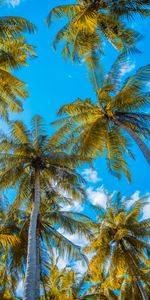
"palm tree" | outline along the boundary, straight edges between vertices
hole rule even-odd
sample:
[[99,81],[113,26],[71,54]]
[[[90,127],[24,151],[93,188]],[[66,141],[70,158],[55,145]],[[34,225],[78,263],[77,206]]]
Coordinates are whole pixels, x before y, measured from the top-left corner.
[[8,122],[8,112],[18,112],[22,111],[22,105],[21,100],[26,98],[28,95],[26,88],[26,84],[17,78],[12,74],[12,70],[20,67],[23,65],[27,65],[27,59],[35,56],[34,48],[28,44],[25,38],[23,37],[22,32],[26,31],[29,32],[35,32],[35,28],[33,24],[22,18],[16,17],[1,17],[0,22],[1,26],[0,27],[0,82],[1,86],[0,93],[0,115]]
[[12,70],[13,70],[27,64],[26,60],[30,57],[34,57],[35,53],[33,47],[27,44],[25,37],[20,37],[15,40],[3,39],[0,43],[1,50],[0,51],[0,76],[1,88],[0,93],[1,97],[0,104],[1,102],[0,109],[0,116],[6,119],[4,120],[8,120],[8,112],[18,112],[22,111],[22,104],[21,100],[23,100],[29,95],[26,89],[26,84],[22,81],[17,78],[12,74]]
[[[102,87],[100,88],[95,74],[91,74],[91,79],[95,87],[97,97],[97,101],[92,102],[89,98],[83,101],[79,98],[70,104],[62,106],[58,112],[58,116],[62,116],[59,121],[52,122],[58,130],[54,136],[55,141],[62,140],[71,148],[73,152],[78,150],[85,158],[86,156],[95,158],[99,155],[106,155],[109,170],[115,175],[119,177],[122,170],[130,181],[131,179],[125,159],[127,153],[134,158],[134,157],[130,149],[131,140],[135,141],[138,146],[141,150],[147,161],[150,165],[150,152],[143,139],[149,139],[149,127],[150,115],[144,112],[144,108],[149,102],[149,93],[146,89],[149,80],[150,68],[150,64],[139,69],[135,74],[131,76],[122,84],[121,70],[125,67],[125,58],[122,53],[113,65],[108,75],[103,78]],[[143,113],[141,110],[143,106]]]
[[72,269],[69,265],[67,265],[63,268],[59,269],[58,265],[59,261],[58,257],[56,258],[52,255],[50,266],[50,272],[49,276],[45,276],[45,298],[41,297],[40,299],[45,299],[47,296],[47,299],[60,300],[83,300],[87,299],[80,294],[83,294],[83,290],[82,290],[85,283],[84,279],[84,275],[82,276],[77,272]]
[[19,248],[21,240],[20,239],[15,233],[10,230],[10,228],[6,228],[4,227],[2,221],[3,223],[2,217],[4,217],[1,210],[0,212],[0,261],[0,299],[18,299],[16,298],[15,297],[15,287],[17,284],[17,279],[15,275],[8,269],[9,263],[9,252],[12,246],[13,247]]
[[[5,17],[0,17],[0,66],[4,68],[20,67],[23,63],[24,66],[26,63],[26,59],[31,56],[35,55],[35,53],[33,47],[27,44],[26,39],[21,35],[25,32],[30,33],[35,33],[36,31],[36,27],[30,22],[24,18],[20,17],[13,17],[7,16]],[[7,1],[2,1],[2,3],[4,2],[5,3]]]
[[0,255],[0,291],[0,299],[5,300],[13,300],[18,299],[15,292],[16,291],[15,289],[17,285],[17,280],[15,276],[10,271],[9,273],[8,267],[9,263],[8,258],[8,250],[5,249],[5,253],[2,254],[4,255]]
[[[38,254],[37,259],[39,264],[36,268],[36,274],[40,273],[39,282],[37,282],[36,300],[40,298],[40,281],[44,285],[43,277],[49,273],[48,269],[49,261],[51,257],[52,250],[55,246],[56,251],[59,253],[59,257],[63,256],[75,259],[84,259],[84,256],[81,251],[81,248],[70,241],[65,236],[59,229],[65,229],[66,234],[71,234],[78,233],[79,235],[89,237],[91,234],[89,227],[91,223],[89,218],[78,212],[64,211],[62,206],[66,202],[70,203],[70,199],[61,195],[57,192],[51,191],[51,194],[48,194],[46,198],[42,198],[40,212],[38,218],[36,244]],[[17,283],[24,278],[24,272],[26,263],[27,243],[27,238],[31,209],[31,203],[26,201],[22,202],[23,208],[17,208],[15,202],[5,210],[0,211],[2,216],[1,227],[3,228],[3,232],[9,232],[13,237],[18,236],[18,243],[12,244],[7,254],[8,255],[9,265],[7,262],[6,265],[8,274],[12,275],[16,280],[16,286],[13,282],[14,291],[17,287]],[[2,257],[6,251],[3,249]],[[4,287],[4,281],[2,285]]]
[[66,267],[60,270],[57,265],[58,261],[59,263],[58,256],[56,259],[53,257],[51,257],[51,261],[49,266],[50,270],[50,272],[49,276],[45,276],[44,280],[45,284],[45,296],[44,298],[41,297],[40,299],[45,299],[45,298],[57,300],[66,300],[70,299],[68,293],[68,292],[70,285],[74,279],[74,272]]
[[95,5],[99,6],[101,9],[101,4],[105,10],[109,9],[111,13],[118,17],[123,16],[127,17],[129,20],[129,18],[133,18],[135,15],[139,15],[142,17],[148,17],[149,13],[149,7],[148,9],[149,3],[150,2],[143,0],[142,1],[134,0],[130,1],[130,3],[127,3],[121,0],[120,0],[116,2],[115,0],[111,0],[109,3],[109,5],[107,1],[103,1],[102,4],[100,2],[101,1],[94,1]]
[[97,300],[118,300],[118,297],[114,292],[109,286],[105,286],[105,281],[103,286],[103,283],[99,282],[97,283],[92,284],[88,290],[85,294],[85,298],[83,299],[87,300],[85,299],[94,300],[94,299]]
[[26,19],[22,17],[14,16],[15,17],[9,16],[3,16],[5,17],[0,17],[0,40],[3,38],[12,38],[16,39],[17,36],[24,32],[33,33],[35,33],[36,29],[35,25],[34,25],[29,21]]
[[[90,219],[84,215],[78,212],[68,211],[63,210],[63,207],[58,203],[61,203],[61,197],[57,195],[57,191],[56,193],[45,201],[45,199],[42,199],[41,210],[38,219],[38,223],[39,251],[38,249],[39,258],[37,258],[41,267],[41,279],[48,273],[44,270],[44,266],[49,265],[49,261],[51,258],[54,246],[59,256],[82,260],[87,263],[86,257],[82,253],[82,248],[76,245],[68,239],[65,235],[65,233],[71,235],[76,233],[80,237],[85,237],[89,238],[91,234],[90,228],[92,223]],[[39,288],[37,285],[37,295],[36,299],[39,299]],[[42,249],[43,241],[44,241],[45,249],[43,252]],[[63,206],[67,199],[66,197],[63,201]],[[45,255],[50,251],[49,256]],[[40,276],[39,278],[39,286],[40,284]],[[44,280],[42,280],[43,284],[44,287]],[[65,232],[63,234],[62,230]]]
[[[39,116],[35,116],[32,120],[31,131],[29,131],[25,125],[19,121],[12,122],[10,135],[5,134],[1,137],[0,150],[1,155],[0,160],[0,186],[2,190],[8,187],[16,187],[21,181],[25,183],[26,177],[26,173],[30,175],[30,180],[32,181],[34,190],[34,199],[30,221],[28,240],[28,246],[27,267],[24,299],[35,299],[36,275],[36,237],[37,221],[40,207],[41,191],[48,186],[50,186],[50,182],[54,182],[59,183],[59,188],[63,190],[67,189],[69,193],[73,185],[78,186],[80,182],[81,178],[74,170],[75,166],[79,166],[81,162],[80,156],[68,155],[61,150],[60,145],[55,145],[47,135],[43,127],[43,119]],[[73,189],[75,195],[78,193]],[[68,178],[70,179],[68,184]]]
[[[118,298],[112,290],[107,288],[101,287],[101,289],[99,288],[100,284],[93,284],[91,287],[91,281],[90,283],[89,277],[86,273],[82,275],[75,271],[69,266],[65,266],[62,270],[58,268],[59,259],[57,257],[56,261],[52,256],[52,258],[50,266],[50,275],[45,277],[45,298],[51,299],[56,300],[54,299],[60,300],[58,299],[71,300],[94,300],[92,299],[99,300],[97,299],[106,300],[117,300]],[[86,289],[89,284],[90,288]],[[43,297],[39,298],[43,300]]]
[[150,221],[149,219],[143,220],[141,218],[143,208],[147,203],[146,199],[142,198],[135,202],[130,207],[126,204],[119,194],[116,199],[108,199],[106,210],[98,208],[100,217],[99,216],[100,221],[97,228],[97,232],[95,232],[95,237],[87,248],[86,250],[95,253],[90,263],[89,268],[92,275],[96,274],[101,281],[103,271],[107,268],[111,279],[113,283],[113,286],[118,284],[125,279],[129,278],[130,282],[130,286],[133,285],[137,287],[139,295],[145,300],[149,300],[147,294],[143,286],[143,283],[149,283],[149,275],[148,258],[147,254],[149,249],[149,229]]
[[[36,27],[30,22],[24,18],[18,17],[11,17],[8,16],[4,17],[0,17],[0,83],[1,87],[0,94],[0,115],[8,121],[8,112],[17,112],[22,111],[22,104],[20,100],[27,98],[28,94],[25,87],[27,85],[12,74],[12,70],[20,67],[27,64],[26,60],[30,57],[35,56],[34,48],[28,44],[26,40],[22,34],[25,32],[31,33],[35,33]],[[6,4],[6,1],[1,1],[0,4]]]
[[[129,48],[134,46],[137,41],[140,37],[138,33],[130,29],[126,28],[125,24],[120,18],[121,15],[128,15],[138,12],[144,15],[149,10],[146,6],[147,1],[142,1],[135,4],[131,3],[126,6],[123,1],[117,1],[117,9],[116,6],[116,1],[112,1],[111,5],[104,1],[77,1],[77,4],[73,4],[57,6],[53,8],[47,18],[48,25],[50,25],[51,21],[54,17],[61,19],[65,17],[68,19],[68,23],[58,32],[54,41],[54,48],[57,44],[57,43],[62,41],[66,44],[63,49],[63,56],[72,56],[73,60],[78,57],[78,58],[82,58],[82,56],[86,56],[93,49],[97,51],[103,49],[103,38],[106,38],[116,49],[120,51],[125,48]],[[142,6],[145,6],[145,10],[144,10]]]
[[[11,37],[9,38],[2,38],[0,41],[0,52],[1,56],[0,57],[1,67],[3,66],[4,69],[9,69],[13,67],[14,69],[17,68],[17,69],[23,66],[27,66],[27,59],[32,58],[30,57],[35,57],[35,54],[34,47],[30,45],[27,41],[25,37],[20,34],[21,35],[17,35],[17,37],[15,39]],[[6,58],[5,56],[3,57],[4,54],[6,54]]]
[[[82,0],[78,0],[76,4],[72,4],[57,6],[53,8],[47,18],[47,22],[50,23],[52,17],[61,18],[65,16],[70,20],[66,26],[75,29],[78,25],[79,31],[91,32],[95,31],[97,27],[102,30],[102,32],[109,34],[108,30],[111,21],[113,26],[113,19],[118,20],[122,16],[128,17],[133,17],[134,14],[139,14],[143,17],[149,16],[149,1],[145,0],[140,1],[136,0],[130,1],[130,3],[125,3],[121,0],[117,1],[113,0],[111,2],[103,1],[96,1],[90,0],[86,1]],[[112,32],[114,29],[112,25]],[[111,15],[113,18],[110,18]]]
[[[130,278],[125,278],[122,284],[120,291],[119,300],[129,299],[128,298],[135,300],[134,299],[140,300],[142,299],[138,289],[137,288],[136,284],[133,281],[131,285],[131,283],[129,279]],[[144,289],[146,292],[149,299],[150,296],[150,288],[149,283],[148,283],[144,285]]]
[[[12,210],[13,206],[7,202],[7,205],[1,205],[0,210],[0,235],[2,238],[1,242],[2,247],[0,247],[0,259],[1,263],[0,270],[0,287],[1,285],[0,294],[0,299],[18,299],[16,292],[19,283],[22,278],[24,274],[24,267],[26,255],[27,243],[27,232],[24,226],[24,213],[20,210],[18,215],[18,210]],[[20,275],[21,272],[22,277]],[[22,229],[21,227],[22,224]]]
[[[84,215],[80,213],[71,211],[64,211],[63,207],[68,204],[71,208],[72,201],[76,200],[81,200],[81,197],[84,196],[84,190],[79,186],[72,186],[72,178],[67,177],[67,184],[63,190],[59,188],[59,181],[57,184],[53,182],[51,186],[49,185],[45,187],[45,180],[44,183],[44,190],[41,183],[42,202],[38,219],[36,234],[36,252],[37,257],[36,270],[37,275],[36,290],[36,299],[38,299],[40,294],[40,279],[42,279],[43,275],[40,276],[40,266],[44,269],[40,262],[41,261],[44,266],[49,264],[47,254],[50,248],[55,246],[60,255],[69,255],[69,257],[81,259],[87,262],[87,258],[83,255],[79,246],[77,246],[69,240],[60,232],[59,233],[59,228],[64,229],[66,233],[70,234],[77,233],[82,236],[83,235],[87,237],[91,234],[89,227],[91,223],[90,219]],[[28,214],[26,210],[26,215],[30,215],[31,208],[31,204],[34,199],[34,189],[31,183],[32,181],[29,174],[25,174],[25,177],[20,180],[16,198],[11,209],[11,214],[13,208],[13,212],[16,216],[16,212],[21,203],[23,204],[26,199],[30,199],[31,203],[28,200],[27,208],[28,206]],[[29,218],[25,222],[26,226],[23,225],[23,229],[28,228]],[[18,261],[20,260],[18,254],[17,254],[16,259],[13,256],[13,261]],[[19,213],[24,224],[23,212],[19,211]],[[44,252],[42,251],[43,240],[44,242]],[[22,245],[21,249],[26,249],[26,247]],[[26,253],[20,255],[20,258],[25,255]],[[27,240],[26,236],[23,240],[23,242]],[[43,258],[40,257],[41,253],[43,253]],[[7,219],[10,220],[10,213]],[[16,248],[14,253],[18,252]],[[47,262],[44,260],[47,259]]]

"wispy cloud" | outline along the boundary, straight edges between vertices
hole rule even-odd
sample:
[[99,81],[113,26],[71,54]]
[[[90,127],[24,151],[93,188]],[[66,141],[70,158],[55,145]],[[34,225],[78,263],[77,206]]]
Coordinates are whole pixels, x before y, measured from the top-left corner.
[[[150,194],[143,195],[146,197],[146,200],[148,204],[144,206],[143,210],[143,214],[142,218],[145,219],[150,218]],[[141,198],[140,191],[135,191],[135,193],[131,196],[129,202],[128,200],[127,206],[129,207],[133,204],[138,200]]]
[[[77,260],[69,259],[67,255],[64,255],[63,257],[59,255],[58,257],[58,253],[56,249],[53,249],[53,253],[55,261],[56,261],[57,258],[57,265],[60,270],[64,269],[63,268],[67,269],[65,268],[70,268],[79,273],[82,274],[87,270],[87,265],[83,262],[85,261],[79,260]],[[89,260],[90,260],[92,256],[90,255],[92,254],[88,255],[87,256]]]
[[16,292],[18,297],[23,297],[24,285],[23,280],[20,280],[18,284]]
[[76,234],[71,234],[67,233],[64,229],[60,228],[58,231],[62,234],[69,240],[74,243],[74,244],[79,246],[82,247],[86,246],[88,243],[88,239],[82,235],[81,237],[79,234],[75,233]]
[[63,257],[59,255],[59,257],[57,251],[56,252],[54,248],[53,253],[54,257],[52,257],[56,259],[55,260],[57,259],[57,265],[60,270],[66,267],[69,263],[68,257],[67,256],[63,256]]
[[76,261],[73,267],[74,271],[76,271],[78,273],[82,274],[86,272],[87,270],[87,265],[86,264],[82,264],[84,263],[80,260],[81,261]]
[[[110,193],[102,186],[95,189],[93,187],[89,187],[86,192],[87,194],[88,200],[94,205],[98,205],[104,208],[106,208],[106,204],[107,202],[108,196],[112,196],[116,193],[115,191],[110,195]],[[143,213],[142,218],[145,219],[150,218],[150,195],[149,193],[142,196],[140,195],[140,191],[137,190],[131,195],[129,199],[123,196],[124,200],[125,201],[128,208],[142,197],[146,197],[147,205],[145,205],[143,209]]]
[[124,197],[122,198],[126,199],[124,200],[128,202],[126,202],[127,204],[127,206],[128,208],[137,201],[140,197],[140,190],[139,192],[138,190],[133,193],[135,194],[132,194],[129,200]]
[[13,6],[11,7],[15,7],[19,5],[20,5],[21,1],[22,0],[7,0],[7,4]]
[[135,67],[135,63],[132,63],[130,59],[126,59],[128,60],[123,64],[121,69],[120,72],[121,77],[122,77],[126,74],[131,72]]
[[[79,212],[83,211],[84,207],[83,207],[82,203],[73,197],[72,196],[69,192],[62,189],[57,182],[56,182],[52,180],[51,179],[51,183],[50,183],[52,188],[56,193],[57,195],[65,197],[70,199],[69,204],[64,205],[63,201],[61,202],[60,200],[60,204],[62,208],[60,209],[63,211],[72,211]],[[71,200],[71,204],[70,202]]]
[[91,168],[87,169],[89,168],[87,168],[83,170],[82,174],[86,181],[94,183],[96,183],[102,180],[100,179],[102,178],[99,178],[97,171]]
[[80,212],[84,210],[84,209],[83,205],[79,202],[75,201],[77,202],[73,202],[73,203],[69,205],[69,204],[61,207],[63,208],[60,210],[65,211],[69,211]]
[[146,219],[150,218],[150,196],[148,199],[149,203],[146,205],[145,206],[143,210],[143,218]]
[[99,187],[95,189],[93,187],[89,187],[86,192],[87,194],[87,196],[90,202],[94,205],[98,205],[103,207],[106,208],[106,205],[108,194],[107,190],[102,186]]
[[146,87],[149,91],[150,90],[150,81],[146,83]]

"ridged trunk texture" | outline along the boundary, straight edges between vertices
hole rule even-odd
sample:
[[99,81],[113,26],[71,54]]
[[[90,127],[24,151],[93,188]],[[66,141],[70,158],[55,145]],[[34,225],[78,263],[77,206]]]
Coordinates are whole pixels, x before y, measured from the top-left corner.
[[27,264],[25,282],[24,300],[37,300],[35,295],[36,293],[36,262],[37,264],[36,257],[36,239],[37,221],[40,205],[40,172],[37,166],[35,169],[35,179],[34,188],[35,190],[34,199],[32,211],[30,218],[30,223],[28,235],[28,243],[27,260]]
[[133,276],[134,276],[136,285],[143,300],[149,300],[149,299],[146,292],[143,287],[139,278],[136,271],[133,258],[132,254],[129,254],[126,248],[124,241],[122,239],[121,244],[122,248],[125,253],[127,253],[129,259],[129,263],[132,270]]
[[39,235],[39,231],[37,227],[36,238],[36,300],[39,300],[40,298],[40,244]]

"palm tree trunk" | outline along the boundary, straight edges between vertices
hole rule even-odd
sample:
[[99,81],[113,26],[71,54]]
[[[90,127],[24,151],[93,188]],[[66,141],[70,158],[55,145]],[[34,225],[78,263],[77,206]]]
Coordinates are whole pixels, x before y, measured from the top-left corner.
[[38,168],[39,167],[35,168],[35,182],[34,187],[35,191],[34,196],[34,201],[32,211],[30,218],[30,223],[28,235],[28,242],[27,261],[25,283],[24,300],[36,300],[35,296],[36,286],[36,236],[37,220],[39,212],[40,204],[40,172]]
[[148,163],[149,165],[150,163],[150,151],[146,144],[141,140],[143,139],[140,139],[136,132],[135,132],[130,128],[122,123],[118,121],[116,122],[115,123],[119,125],[119,127],[123,128],[133,139],[136,143],[142,152],[144,156]]
[[129,253],[126,248],[125,244],[123,240],[121,240],[121,243],[120,241],[123,250],[127,255],[129,259],[129,263],[132,270],[132,272],[134,276],[137,287],[143,300],[149,300],[149,299],[146,292],[145,291],[142,284],[141,283],[137,274],[134,263],[132,255],[130,254]]
[[36,238],[36,298],[34,299],[39,300],[40,298],[40,248],[39,231],[37,227]]

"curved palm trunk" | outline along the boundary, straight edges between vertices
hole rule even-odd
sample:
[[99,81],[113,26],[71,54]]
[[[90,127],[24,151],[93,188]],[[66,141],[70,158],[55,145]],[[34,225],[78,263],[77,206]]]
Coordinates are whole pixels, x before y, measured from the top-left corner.
[[40,244],[39,235],[39,231],[37,227],[36,236],[36,298],[34,299],[39,300],[40,298]]
[[123,240],[119,243],[121,243],[122,248],[125,253],[127,253],[129,260],[130,266],[132,270],[132,272],[134,276],[137,287],[143,300],[149,300],[149,299],[146,292],[143,287],[136,272],[136,271],[133,260],[132,255],[128,253],[128,252],[125,245]]
[[141,295],[143,300],[149,300],[149,299],[140,281],[136,273],[134,265],[131,265],[132,269],[136,282],[137,287]]
[[148,163],[149,165],[150,163],[150,151],[149,149],[143,141],[138,136],[134,131],[127,126],[123,124],[122,123],[117,121],[116,124],[120,125],[118,126],[120,127],[127,131],[127,133],[131,136],[138,146],[142,152],[144,156]]
[[32,212],[30,218],[30,223],[28,235],[28,242],[27,261],[27,265],[25,283],[24,300],[36,300],[35,296],[36,284],[36,237],[37,219],[38,215],[40,206],[40,172],[38,168],[36,168],[35,171],[35,187],[34,185],[35,190],[33,207]]

